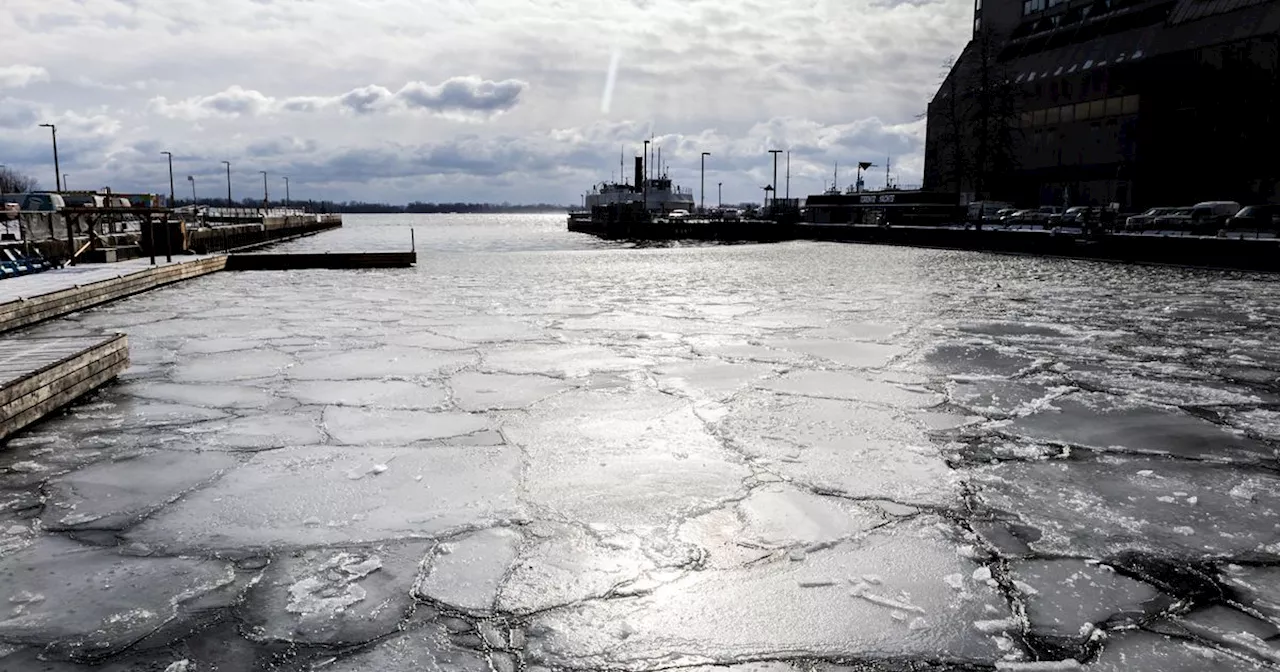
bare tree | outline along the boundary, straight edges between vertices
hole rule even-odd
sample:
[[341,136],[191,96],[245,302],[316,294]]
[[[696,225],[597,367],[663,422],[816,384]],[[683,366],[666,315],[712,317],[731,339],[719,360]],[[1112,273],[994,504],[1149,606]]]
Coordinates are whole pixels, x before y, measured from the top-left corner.
[[7,168],[0,168],[0,193],[24,193],[37,190],[39,186],[38,181],[34,178],[29,176],[12,170]]

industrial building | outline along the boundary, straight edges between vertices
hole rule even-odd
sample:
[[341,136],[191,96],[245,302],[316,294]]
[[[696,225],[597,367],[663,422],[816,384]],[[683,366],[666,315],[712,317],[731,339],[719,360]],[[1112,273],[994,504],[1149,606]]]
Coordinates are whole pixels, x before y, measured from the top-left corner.
[[1224,199],[1243,203],[1280,202],[1280,48],[1280,0],[973,0],[973,37],[956,60],[929,106],[924,189],[955,192],[965,199],[991,198],[1025,205],[1118,205],[1125,210]]

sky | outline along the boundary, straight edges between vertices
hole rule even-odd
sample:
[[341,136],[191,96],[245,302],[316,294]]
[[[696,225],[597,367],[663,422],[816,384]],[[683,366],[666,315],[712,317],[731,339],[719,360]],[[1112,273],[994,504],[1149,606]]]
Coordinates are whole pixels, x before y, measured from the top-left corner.
[[875,162],[868,186],[882,185],[887,156],[895,183],[920,184],[923,169],[924,111],[946,60],[961,51],[971,24],[971,0],[215,0],[2,0],[0,22],[8,27],[0,67],[0,164],[32,175],[52,189],[55,177],[48,123],[57,124],[60,163],[70,188],[167,193],[166,150],[173,153],[178,196],[190,197],[192,175],[199,196],[226,195],[225,161],[231,162],[234,198],[262,197],[264,170],[271,199],[282,197],[287,174],[293,200],[576,203],[593,184],[614,179],[623,155],[628,173],[644,139],[653,138],[674,181],[699,193],[701,153],[705,151],[708,206],[722,183],[724,202],[759,201],[773,176],[772,148],[791,152],[791,196],[821,192],[839,162],[841,186],[850,183],[856,161]]

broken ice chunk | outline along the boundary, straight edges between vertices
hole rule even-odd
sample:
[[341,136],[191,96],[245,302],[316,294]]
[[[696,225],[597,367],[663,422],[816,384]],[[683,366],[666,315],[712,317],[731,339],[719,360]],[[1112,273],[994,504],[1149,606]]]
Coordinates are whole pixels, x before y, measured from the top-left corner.
[[1012,630],[1018,629],[1019,625],[1018,621],[1012,617],[1001,619],[981,620],[973,622],[974,628],[985,634],[997,634]]

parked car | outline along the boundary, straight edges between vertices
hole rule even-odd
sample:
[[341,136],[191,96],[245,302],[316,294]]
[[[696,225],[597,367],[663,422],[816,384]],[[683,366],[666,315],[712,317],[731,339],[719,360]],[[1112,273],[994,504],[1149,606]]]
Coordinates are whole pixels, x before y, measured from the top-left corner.
[[1020,211],[1018,208],[1002,208],[995,213],[995,219],[1004,222],[1011,216]]
[[1280,229],[1280,206],[1272,205],[1251,205],[1243,208],[1227,219],[1226,228],[1232,230],[1271,230]]
[[1194,208],[1188,207],[1174,209],[1171,212],[1161,215],[1155,217],[1152,224],[1152,228],[1159,230],[1189,230],[1193,228],[1193,214]]
[[1215,232],[1226,225],[1228,219],[1238,213],[1242,208],[1238,202],[1230,201],[1208,201],[1195,204],[1192,217],[1197,229],[1206,233]]
[[1153,207],[1140,214],[1128,217],[1125,222],[1125,230],[1142,230],[1150,227],[1154,224],[1156,219],[1161,216],[1171,214],[1179,209],[1174,207]]

